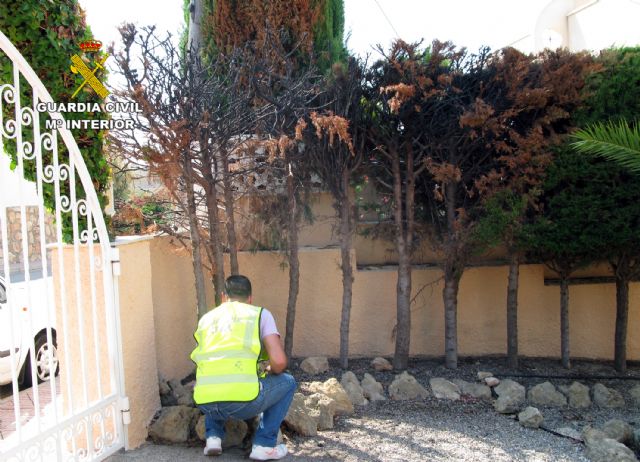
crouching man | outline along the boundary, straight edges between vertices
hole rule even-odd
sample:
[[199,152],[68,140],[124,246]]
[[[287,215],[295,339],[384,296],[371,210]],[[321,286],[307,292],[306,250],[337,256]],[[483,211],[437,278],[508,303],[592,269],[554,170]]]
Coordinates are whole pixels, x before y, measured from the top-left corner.
[[251,284],[247,277],[236,275],[226,279],[223,303],[206,314],[201,318],[194,336],[198,345],[190,356],[197,366],[194,400],[205,415],[206,438],[205,455],[218,455],[222,453],[221,442],[224,436],[225,420],[231,417],[242,420],[260,416],[260,423],[255,433],[250,459],[255,460],[273,460],[283,458],[287,453],[286,445],[276,443],[279,428],[289,409],[296,387],[295,378],[283,372],[287,365],[287,358],[282,347],[273,316],[268,310],[252,305]]

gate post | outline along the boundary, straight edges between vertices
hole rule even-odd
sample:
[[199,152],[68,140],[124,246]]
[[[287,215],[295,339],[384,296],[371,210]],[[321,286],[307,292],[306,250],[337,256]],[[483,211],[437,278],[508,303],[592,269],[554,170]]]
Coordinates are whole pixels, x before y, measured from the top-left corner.
[[148,426],[154,415],[161,406],[158,388],[158,376],[152,282],[151,247],[153,237],[145,236],[115,242],[114,266],[116,273],[114,280],[118,320],[122,320],[119,345],[121,345],[123,399],[120,407],[125,426],[125,449],[133,449],[143,444],[148,436]]

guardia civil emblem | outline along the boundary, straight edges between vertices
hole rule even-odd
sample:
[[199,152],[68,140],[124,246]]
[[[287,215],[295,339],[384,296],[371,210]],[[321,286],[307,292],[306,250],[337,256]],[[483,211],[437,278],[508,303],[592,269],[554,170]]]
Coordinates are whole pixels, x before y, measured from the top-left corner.
[[[69,69],[75,74],[82,76],[83,81],[73,94],[72,97],[73,99],[87,84],[95,91],[97,95],[104,99],[110,93],[98,78],[96,73],[104,71],[104,64],[109,55],[105,54],[103,58],[94,60],[94,68],[90,69],[79,55],[75,54],[71,57],[72,64]],[[97,53],[102,46],[102,42],[95,40],[91,40],[80,43],[80,47],[84,53]]]

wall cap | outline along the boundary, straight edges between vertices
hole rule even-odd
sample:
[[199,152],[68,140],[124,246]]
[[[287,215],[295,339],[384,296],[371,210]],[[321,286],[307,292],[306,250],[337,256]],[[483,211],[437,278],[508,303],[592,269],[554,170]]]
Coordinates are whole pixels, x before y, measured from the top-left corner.
[[140,235],[120,236],[116,236],[115,240],[110,244],[117,247],[130,244],[147,241],[153,240],[155,238],[160,236],[160,234],[150,234],[148,235]]

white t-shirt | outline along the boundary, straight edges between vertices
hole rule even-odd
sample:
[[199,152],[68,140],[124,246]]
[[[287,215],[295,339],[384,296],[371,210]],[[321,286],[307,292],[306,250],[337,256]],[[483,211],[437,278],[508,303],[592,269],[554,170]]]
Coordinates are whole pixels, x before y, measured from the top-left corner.
[[263,307],[260,322],[260,340],[269,335],[276,334],[280,336],[273,316],[270,311]]

